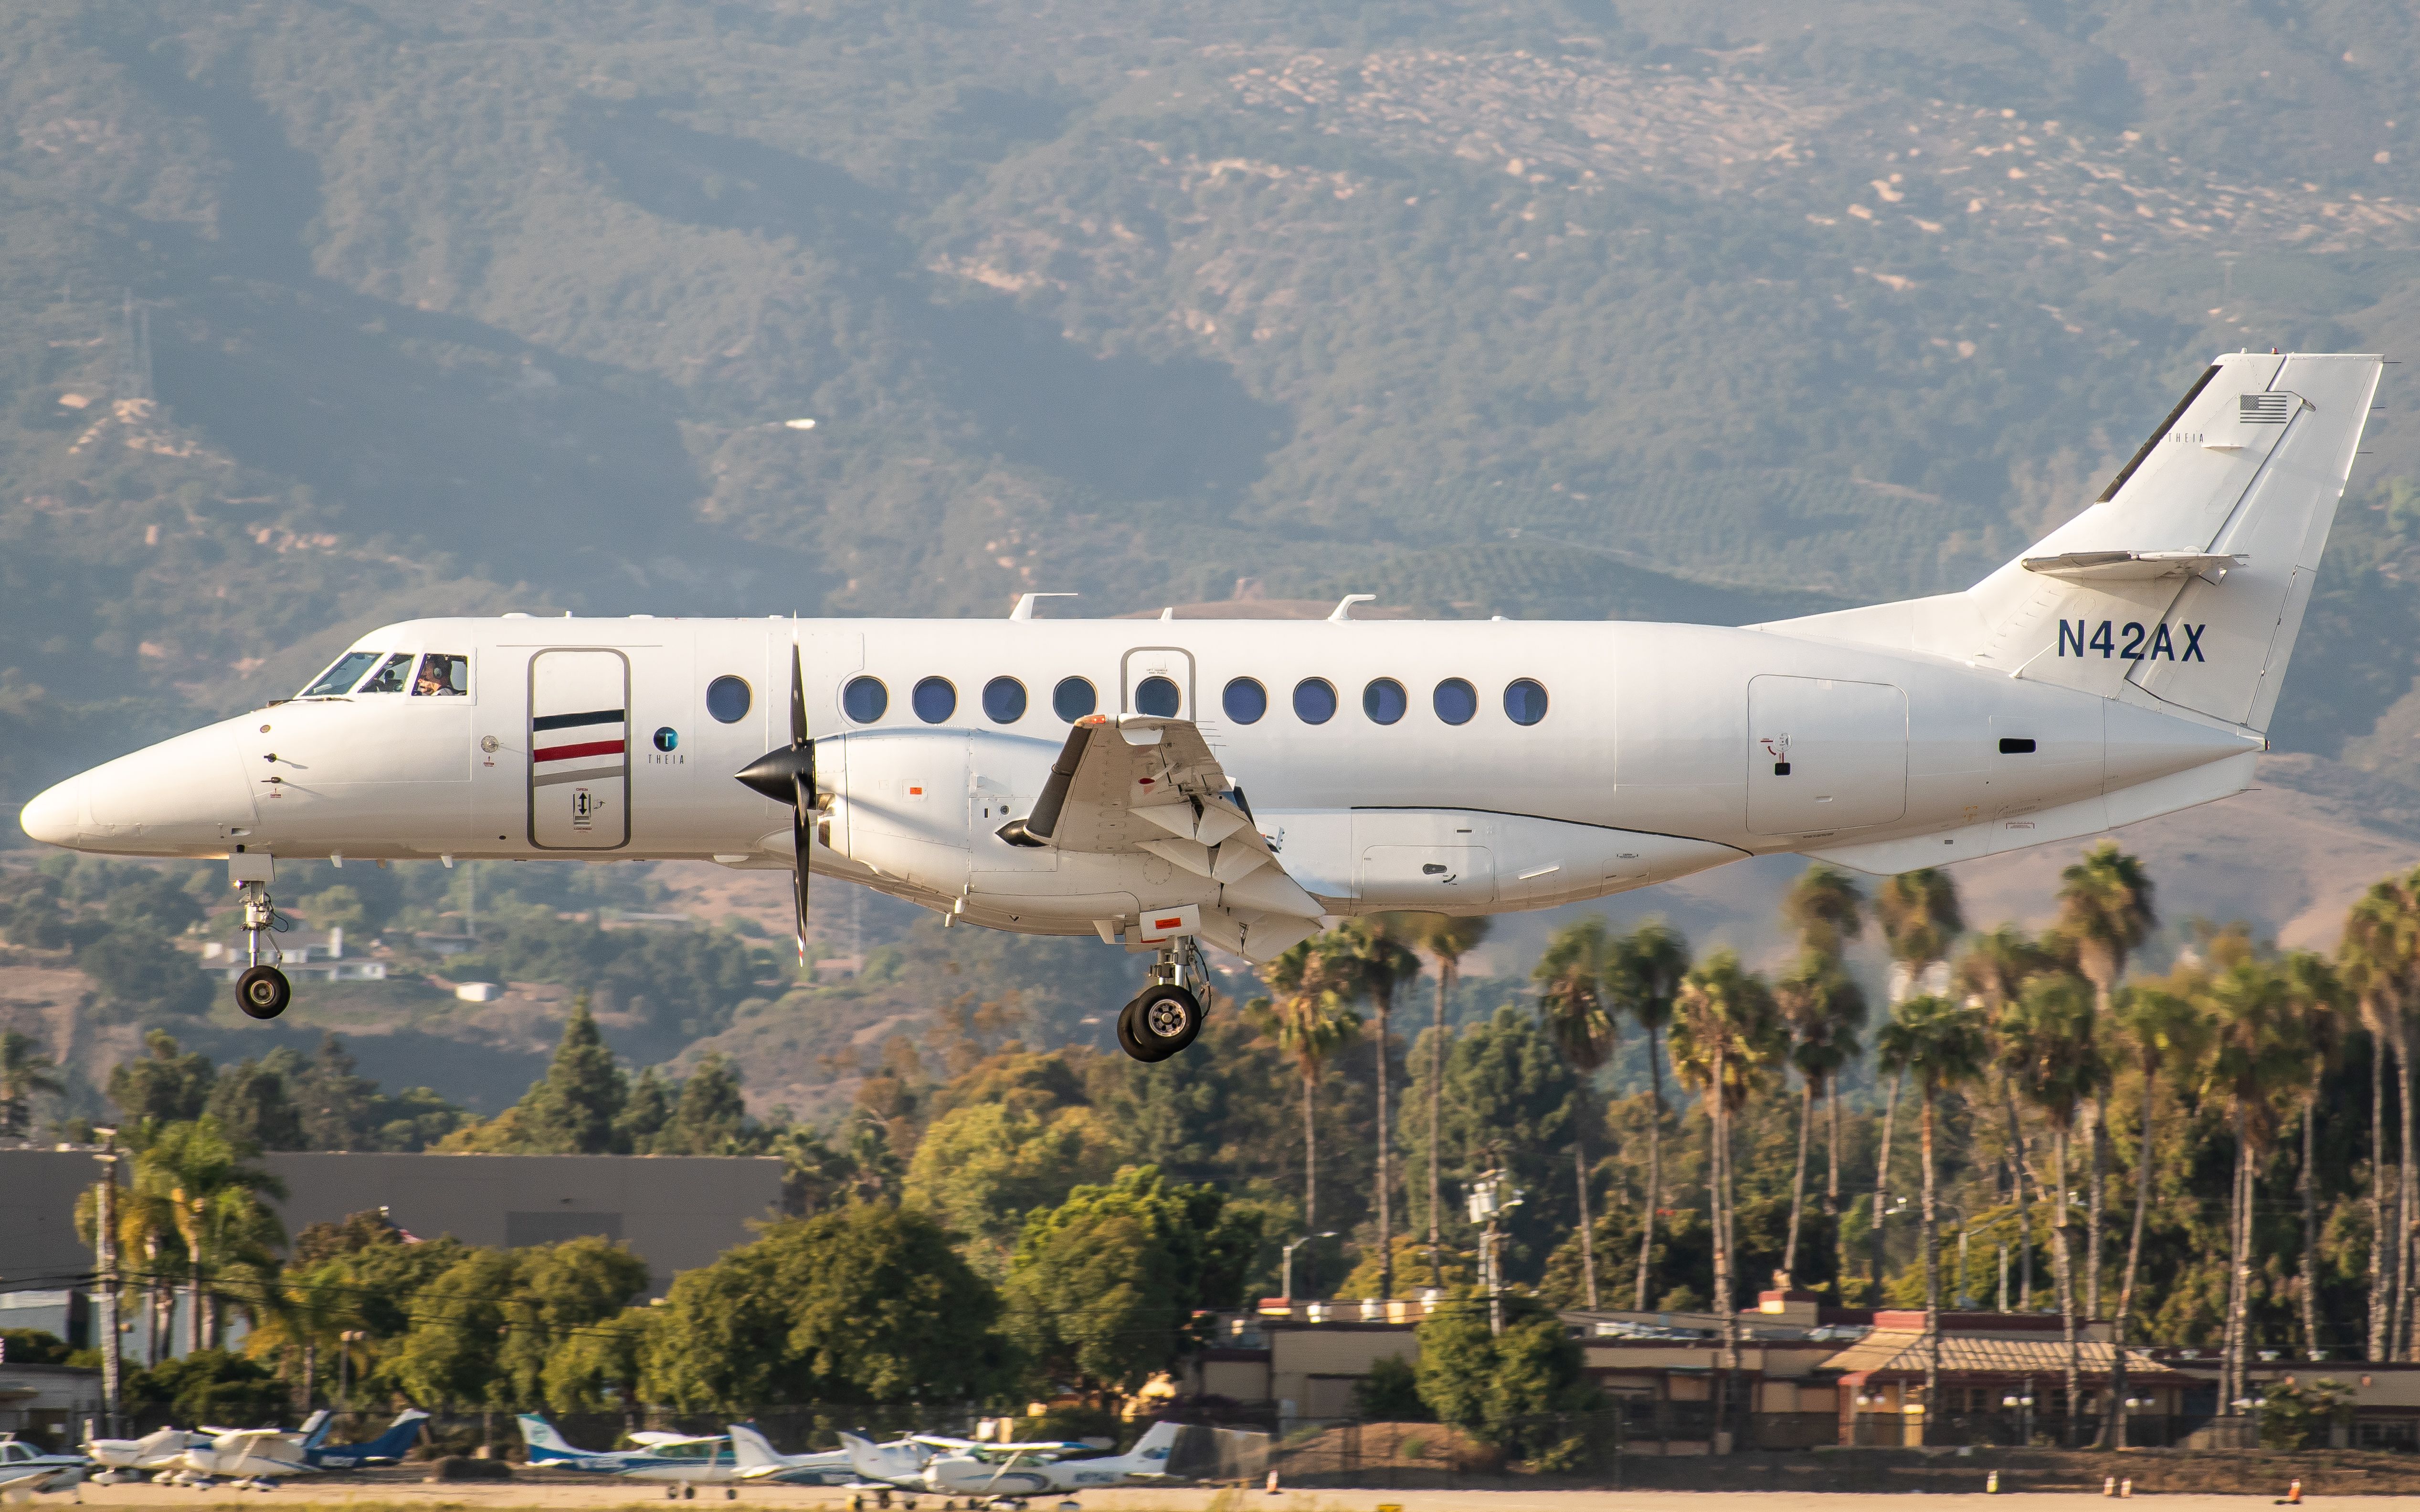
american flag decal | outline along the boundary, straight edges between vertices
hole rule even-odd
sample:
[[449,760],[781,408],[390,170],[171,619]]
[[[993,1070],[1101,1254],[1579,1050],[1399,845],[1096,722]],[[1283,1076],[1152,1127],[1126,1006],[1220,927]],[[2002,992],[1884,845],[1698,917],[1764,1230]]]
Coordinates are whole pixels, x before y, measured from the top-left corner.
[[2239,395],[2239,421],[2245,424],[2284,424],[2290,418],[2297,401],[2296,396],[2287,393],[2257,393]]

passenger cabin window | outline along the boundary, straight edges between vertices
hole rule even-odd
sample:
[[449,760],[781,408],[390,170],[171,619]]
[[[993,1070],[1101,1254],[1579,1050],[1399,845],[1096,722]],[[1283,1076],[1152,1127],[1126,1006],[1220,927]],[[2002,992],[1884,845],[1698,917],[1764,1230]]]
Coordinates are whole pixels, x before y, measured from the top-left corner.
[[982,699],[985,714],[996,724],[1013,724],[1021,719],[1027,709],[1028,696],[1023,684],[1014,677],[1001,676],[991,679],[985,687]]
[[1267,707],[1267,692],[1261,683],[1249,677],[1237,677],[1227,684],[1221,700],[1224,711],[1230,719],[1239,724],[1250,725],[1257,722],[1265,715]]
[[1401,720],[1407,709],[1407,696],[1402,685],[1392,678],[1378,678],[1366,685],[1363,699],[1364,714],[1373,722],[1383,725],[1390,725]]
[[876,677],[861,675],[854,678],[845,686],[842,700],[844,712],[850,720],[860,724],[870,724],[879,720],[887,711],[888,694],[886,686]]
[[1143,679],[1135,688],[1135,706],[1138,712],[1153,717],[1174,717],[1181,708],[1181,694],[1177,685],[1167,677],[1155,675]]
[[349,651],[344,655],[298,696],[304,698],[337,696],[349,692],[365,671],[379,659],[380,654],[373,651]]
[[396,654],[389,656],[377,671],[362,684],[358,691],[363,694],[404,692],[409,685],[411,668],[415,658],[411,654]]
[[1508,684],[1504,695],[1504,706],[1508,717],[1517,725],[1531,726],[1538,724],[1546,715],[1548,702],[1546,691],[1538,681],[1525,678]]
[[1459,678],[1450,678],[1437,683],[1433,695],[1434,709],[1439,719],[1446,724],[1457,726],[1468,723],[1475,716],[1478,703],[1475,688],[1468,681]]
[[1307,678],[1298,683],[1293,694],[1293,704],[1297,717],[1306,723],[1315,725],[1323,724],[1333,717],[1338,706],[1337,694],[1332,685],[1322,678]]
[[469,689],[467,655],[431,653],[422,658],[419,674],[412,687],[412,695],[435,697],[467,696]]
[[953,684],[940,676],[929,676],[919,681],[911,690],[911,705],[918,717],[928,724],[939,724],[949,719],[955,711],[957,694]]
[[1080,676],[1070,676],[1059,681],[1054,689],[1052,699],[1053,712],[1063,721],[1072,724],[1077,720],[1096,712],[1097,694],[1094,685]]
[[749,684],[737,675],[723,675],[711,680],[706,691],[706,704],[709,714],[716,721],[727,724],[736,723],[747,715],[752,703],[752,693]]

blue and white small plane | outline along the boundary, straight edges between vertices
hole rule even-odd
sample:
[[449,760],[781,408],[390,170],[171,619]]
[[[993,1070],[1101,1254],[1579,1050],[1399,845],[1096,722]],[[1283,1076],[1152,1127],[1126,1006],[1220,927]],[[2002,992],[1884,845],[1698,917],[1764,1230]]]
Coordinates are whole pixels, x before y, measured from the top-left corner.
[[588,1451],[568,1444],[542,1414],[522,1413],[518,1418],[527,1449],[529,1463],[534,1466],[659,1481],[720,1483],[734,1480],[737,1467],[727,1436],[690,1436],[644,1430],[628,1436],[642,1447],[630,1450]]
[[877,1445],[851,1433],[839,1436],[862,1484],[985,1500],[1012,1502],[1027,1496],[1168,1481],[1167,1465],[1180,1430],[1178,1424],[1156,1423],[1128,1454],[1113,1456],[1096,1455],[1088,1444],[1057,1441],[997,1443],[919,1434],[908,1444]]
[[398,1463],[422,1436],[421,1425],[430,1414],[416,1409],[405,1409],[376,1439],[357,1443],[329,1444],[324,1442],[324,1427],[317,1442],[306,1443],[304,1460],[315,1469],[322,1471],[343,1471]]
[[856,1479],[850,1456],[846,1448],[786,1456],[776,1449],[753,1424],[733,1424],[728,1428],[736,1461],[735,1478],[744,1481],[788,1485],[845,1486]]
[[45,1453],[39,1446],[18,1441],[13,1433],[0,1435],[0,1501],[28,1503],[36,1492],[67,1490],[79,1488],[90,1465],[80,1456]]

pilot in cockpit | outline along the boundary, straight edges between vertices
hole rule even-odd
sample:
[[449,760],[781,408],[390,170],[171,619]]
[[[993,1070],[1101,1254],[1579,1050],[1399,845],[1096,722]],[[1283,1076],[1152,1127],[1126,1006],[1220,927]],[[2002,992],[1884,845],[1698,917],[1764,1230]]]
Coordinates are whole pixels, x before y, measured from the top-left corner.
[[467,656],[457,655],[431,653],[423,657],[418,677],[412,690],[414,696],[468,696]]

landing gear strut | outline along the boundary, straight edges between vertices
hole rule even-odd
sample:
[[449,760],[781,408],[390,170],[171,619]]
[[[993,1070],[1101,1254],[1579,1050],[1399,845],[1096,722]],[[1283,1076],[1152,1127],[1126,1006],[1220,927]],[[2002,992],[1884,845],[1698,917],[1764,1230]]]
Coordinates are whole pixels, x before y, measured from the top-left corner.
[[[264,882],[248,881],[240,885],[242,900],[242,927],[247,938],[248,967],[237,980],[237,999],[243,1012],[257,1020],[274,1019],[285,1011],[292,996],[290,983],[276,964],[263,964],[260,959],[263,934],[275,932],[277,916]],[[268,944],[274,963],[282,963],[282,952],[271,939]]]
[[1121,1011],[1118,1023],[1119,1044],[1130,1057],[1146,1063],[1161,1061],[1189,1046],[1201,1031],[1203,1015],[1200,989],[1206,980],[1199,950],[1189,938],[1178,938],[1160,948],[1152,969],[1150,985]]

